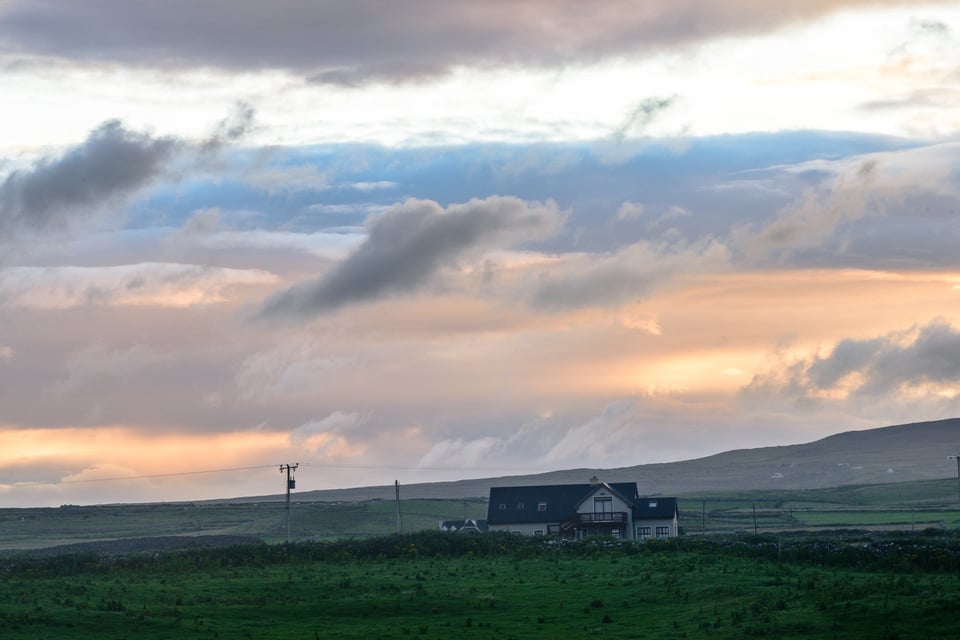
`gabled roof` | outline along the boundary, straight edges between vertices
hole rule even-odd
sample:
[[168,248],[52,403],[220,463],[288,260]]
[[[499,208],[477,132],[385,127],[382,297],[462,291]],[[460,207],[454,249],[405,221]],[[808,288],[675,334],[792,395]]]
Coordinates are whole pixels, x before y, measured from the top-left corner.
[[678,513],[677,499],[673,497],[664,497],[657,496],[653,497],[644,497],[640,498],[634,502],[633,513],[634,520],[671,519],[675,517]]
[[[635,483],[619,483],[609,484],[605,483],[600,483],[592,484],[588,493],[576,503],[575,510],[579,510],[580,506],[594,495],[599,489],[604,489],[609,491],[631,506],[637,498],[637,489]],[[621,489],[630,487],[626,494],[618,490],[616,486],[620,486]]]
[[[533,523],[555,523],[569,520],[573,517],[579,504],[600,488],[606,487],[628,502],[633,503],[637,497],[637,487],[635,483],[615,483],[589,484],[579,484],[507,487],[495,487],[490,490],[487,520],[489,524]],[[540,503],[544,504],[544,510],[540,510]]]

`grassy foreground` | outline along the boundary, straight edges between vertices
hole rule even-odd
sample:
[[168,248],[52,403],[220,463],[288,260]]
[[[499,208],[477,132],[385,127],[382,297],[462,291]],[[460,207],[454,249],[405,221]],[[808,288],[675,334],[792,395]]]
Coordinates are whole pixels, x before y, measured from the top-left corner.
[[955,621],[960,609],[960,541],[946,535],[891,536],[827,540],[723,539],[616,544],[609,541],[563,546],[505,535],[465,536],[434,532],[331,543],[263,544],[130,556],[66,555],[49,558],[20,556],[0,559],[0,638],[273,638],[587,638],[955,638]]

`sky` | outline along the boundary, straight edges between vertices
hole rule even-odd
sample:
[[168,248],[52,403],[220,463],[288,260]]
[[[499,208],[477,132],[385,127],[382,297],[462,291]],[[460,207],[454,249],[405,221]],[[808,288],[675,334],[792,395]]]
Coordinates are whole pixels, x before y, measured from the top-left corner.
[[794,444],[845,431],[960,416],[960,5],[902,0],[600,0],[380,1],[236,0],[0,0],[0,507],[188,500],[282,493],[280,465],[298,463],[298,490],[514,475],[559,469],[610,468],[697,458],[732,449]]

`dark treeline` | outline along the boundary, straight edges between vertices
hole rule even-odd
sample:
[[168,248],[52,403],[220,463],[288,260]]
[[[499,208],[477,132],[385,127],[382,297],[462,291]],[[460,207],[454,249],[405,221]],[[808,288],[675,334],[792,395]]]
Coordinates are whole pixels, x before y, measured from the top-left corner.
[[259,567],[324,562],[328,563],[396,559],[479,557],[503,559],[539,558],[552,560],[631,556],[639,554],[700,553],[767,560],[794,565],[902,572],[960,572],[960,535],[957,531],[926,530],[919,533],[872,533],[853,531],[839,532],[829,537],[775,537],[771,536],[682,538],[639,542],[602,539],[574,542],[529,537],[502,532],[470,535],[430,531],[406,534],[323,542],[300,542],[288,544],[247,543],[221,547],[204,547],[199,537],[197,546],[185,549],[117,555],[90,552],[70,553],[46,557],[21,554],[0,558],[0,578],[32,576],[42,577],[123,571],[154,570],[165,572],[181,572],[234,567]]

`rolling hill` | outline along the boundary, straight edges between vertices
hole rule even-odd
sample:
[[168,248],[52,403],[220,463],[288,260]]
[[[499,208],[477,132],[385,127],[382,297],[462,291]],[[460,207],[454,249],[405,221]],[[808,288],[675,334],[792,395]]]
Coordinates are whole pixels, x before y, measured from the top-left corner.
[[[946,456],[960,454],[960,418],[947,419],[840,433],[810,443],[729,451],[693,460],[609,469],[582,468],[537,474],[407,485],[402,488],[403,498],[455,498],[486,497],[493,486],[587,482],[593,474],[605,481],[636,481],[642,493],[680,495],[713,491],[818,489],[848,485],[892,483],[956,477],[957,464]],[[321,501],[393,499],[393,485],[344,489],[297,492],[297,501]]]

